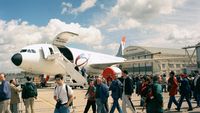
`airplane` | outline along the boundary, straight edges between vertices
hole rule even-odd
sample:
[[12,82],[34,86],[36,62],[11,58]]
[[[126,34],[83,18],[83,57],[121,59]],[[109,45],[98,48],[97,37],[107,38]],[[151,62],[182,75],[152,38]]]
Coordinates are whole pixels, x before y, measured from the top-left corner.
[[52,44],[35,44],[27,46],[22,48],[19,53],[14,54],[11,58],[11,60],[15,65],[24,70],[27,72],[41,74],[53,75],[60,74],[69,75],[77,82],[86,82],[80,74],[80,73],[75,70],[76,69],[85,69],[87,72],[87,74],[93,74],[98,75],[103,72],[101,71],[104,69],[109,66],[123,62],[127,59],[120,57],[118,57],[123,55],[123,51],[125,43],[125,37],[123,37],[118,51],[117,56],[114,56],[100,53],[83,50],[74,48],[72,48],[65,46],[68,40],[79,35],[75,33],[66,31],[59,34],[54,39]]
[[123,56],[123,51],[125,44],[126,37],[122,37],[122,38],[118,52],[116,56],[109,55],[100,53],[83,50],[74,48],[67,47],[66,44],[69,39],[72,38],[79,36],[78,34],[71,32],[65,31],[67,32],[62,32],[55,37],[52,44],[35,44],[27,46],[21,49],[20,53],[16,53],[12,56],[11,60],[15,65],[24,70],[27,72],[38,74],[46,74],[52,76],[50,75],[62,74],[67,76],[71,76],[71,77],[76,83],[80,83],[84,84],[86,83],[86,79],[80,74],[79,69],[86,71],[87,74],[92,75],[98,75],[102,74],[103,70],[111,66],[115,66],[122,64],[131,64],[145,62],[151,62],[163,60],[169,60],[170,58],[145,59],[131,60],[125,60],[127,59],[120,57]]

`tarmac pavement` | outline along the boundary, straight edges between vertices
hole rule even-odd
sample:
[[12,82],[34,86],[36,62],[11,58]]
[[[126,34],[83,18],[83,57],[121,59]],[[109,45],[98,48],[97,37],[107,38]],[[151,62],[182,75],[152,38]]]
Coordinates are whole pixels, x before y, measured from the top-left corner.
[[[35,113],[53,113],[55,105],[56,102],[54,101],[53,97],[53,93],[54,89],[52,88],[46,88],[44,89],[38,89],[38,97],[35,101],[35,105],[34,107]],[[86,90],[79,89],[75,89],[74,92],[75,97],[73,109],[72,107],[71,111],[72,111],[75,113],[83,113],[84,109],[86,105],[87,99],[84,99],[86,91]],[[185,101],[183,102],[182,107],[180,112],[177,112],[175,109],[175,105],[173,104],[170,111],[165,111],[165,113],[200,113],[200,108],[193,108],[196,106],[196,102],[192,100],[193,111],[188,112],[187,110],[188,108],[187,102]],[[139,106],[140,101],[140,97],[135,94],[133,94],[132,97],[132,101],[134,105],[137,110],[138,113],[146,113],[145,112],[145,110],[142,112],[142,107]],[[169,97],[168,93],[163,93],[164,101],[164,109],[168,108],[167,107]],[[25,113],[24,103],[20,103],[20,105],[19,105],[21,113]],[[109,97],[109,107],[111,107],[112,103],[112,99],[113,98]],[[92,108],[89,109],[91,110],[87,113],[92,113]],[[130,112],[132,111],[128,110],[127,109],[128,113],[132,113]],[[117,109],[116,111],[115,109],[115,113],[118,113]],[[180,97],[178,96],[175,98],[177,99]],[[119,102],[121,105],[121,100]]]

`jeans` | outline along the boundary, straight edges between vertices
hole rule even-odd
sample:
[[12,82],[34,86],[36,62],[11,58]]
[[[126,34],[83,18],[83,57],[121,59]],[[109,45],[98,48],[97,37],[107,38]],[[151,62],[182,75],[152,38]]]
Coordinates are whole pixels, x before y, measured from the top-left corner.
[[18,113],[18,103],[13,103],[15,104],[10,104],[10,109],[12,113]]
[[115,108],[117,107],[118,112],[121,113],[122,113],[122,110],[118,102],[118,99],[113,99],[114,102],[113,103],[110,113],[114,113]]
[[54,113],[70,113],[70,112],[69,108],[65,105],[60,106],[59,108],[55,108]]
[[98,98],[96,99],[97,109],[97,113],[107,113],[105,106],[105,104],[101,101],[102,100]]
[[189,98],[189,95],[181,95],[179,103],[177,109],[180,110],[182,103],[184,99],[185,98],[187,102],[190,110],[191,108],[192,110],[192,105]]
[[197,106],[200,106],[200,94],[196,94],[196,96]]
[[178,102],[176,100],[175,96],[170,96],[168,104],[168,109],[170,109],[172,104],[172,102],[177,106],[178,106]]

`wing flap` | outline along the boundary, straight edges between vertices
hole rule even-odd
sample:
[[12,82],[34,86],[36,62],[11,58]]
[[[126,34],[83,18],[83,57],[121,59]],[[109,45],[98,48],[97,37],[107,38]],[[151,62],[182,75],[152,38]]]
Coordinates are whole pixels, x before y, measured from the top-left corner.
[[168,57],[169,58],[165,57],[167,58],[162,58],[148,59],[143,59],[131,60],[127,60],[120,62],[105,63],[98,64],[94,64],[90,65],[91,67],[96,68],[105,69],[105,68],[113,65],[117,65],[130,64],[145,63],[150,63],[160,61],[175,60],[186,60],[189,58],[183,57],[176,57],[178,58]]

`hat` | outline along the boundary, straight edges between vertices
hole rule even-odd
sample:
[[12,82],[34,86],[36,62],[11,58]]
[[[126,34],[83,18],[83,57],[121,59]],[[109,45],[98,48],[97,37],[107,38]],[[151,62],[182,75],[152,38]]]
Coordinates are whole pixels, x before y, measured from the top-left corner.
[[186,78],[188,76],[186,74],[182,74],[180,75],[182,78]]

